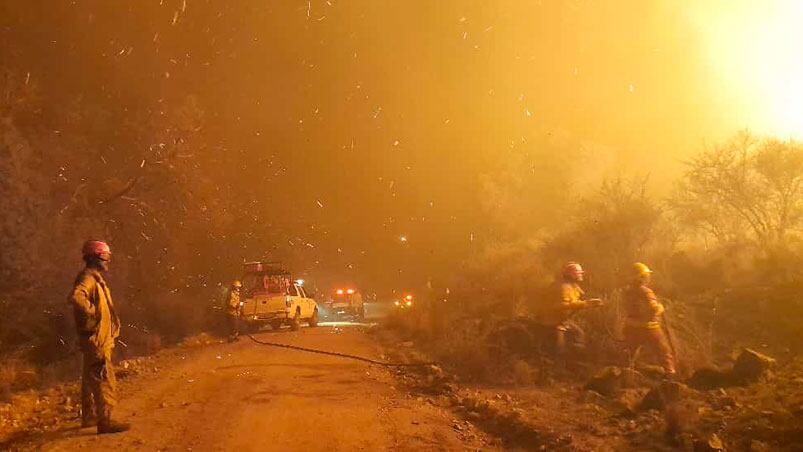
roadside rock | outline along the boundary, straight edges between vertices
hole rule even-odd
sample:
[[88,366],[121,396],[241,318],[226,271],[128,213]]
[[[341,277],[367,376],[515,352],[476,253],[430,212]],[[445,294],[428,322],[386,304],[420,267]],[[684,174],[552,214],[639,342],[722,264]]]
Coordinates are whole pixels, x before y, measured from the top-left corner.
[[744,348],[735,363],[732,371],[733,381],[739,384],[749,384],[757,381],[776,365],[776,360],[768,356],[748,348]]
[[515,437],[517,441],[527,444],[531,444],[535,442],[542,442],[541,434],[533,424],[528,419],[526,412],[505,402],[505,397],[498,394],[492,398],[484,397],[478,394],[468,394],[461,399],[464,415],[467,419],[473,422],[481,423],[502,436]]
[[645,389],[630,388],[623,390],[614,403],[615,407],[625,415],[634,414],[638,411],[647,390]]
[[591,390],[603,395],[611,397],[623,389],[642,387],[648,385],[648,380],[639,372],[632,369],[610,366],[605,368],[596,375],[586,384],[585,389]]
[[732,377],[731,372],[725,371],[719,369],[706,367],[698,369],[688,381],[688,385],[696,389],[707,390],[730,386],[732,383]]
[[707,390],[737,385],[746,385],[756,382],[766,375],[776,364],[776,360],[768,356],[748,348],[744,348],[738,357],[732,369],[726,371],[714,368],[704,368],[698,369],[688,381],[689,385],[697,389]]
[[613,396],[621,387],[621,368],[610,366],[603,369],[586,384],[585,389],[594,391],[605,396]]
[[639,410],[649,410],[651,409],[662,410],[671,404],[679,402],[694,395],[692,390],[682,383],[677,382],[667,381],[649,391],[644,397],[639,405]]
[[703,439],[695,441],[694,446],[694,452],[716,452],[725,450],[724,444],[717,434],[711,434],[707,439]]
[[761,441],[755,440],[751,440],[750,445],[749,451],[752,452],[769,452],[771,449],[769,445],[768,444]]
[[447,408],[452,406],[452,402],[450,398],[444,395],[439,395],[441,396],[436,396],[429,399],[429,401],[432,405],[437,406],[443,408]]

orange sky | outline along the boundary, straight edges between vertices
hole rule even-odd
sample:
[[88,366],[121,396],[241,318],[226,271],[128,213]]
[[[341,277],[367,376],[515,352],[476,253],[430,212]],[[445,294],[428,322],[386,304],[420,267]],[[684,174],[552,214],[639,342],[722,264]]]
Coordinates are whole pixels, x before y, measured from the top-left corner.
[[[671,185],[689,155],[746,127],[756,132],[800,137],[803,130],[803,59],[798,44],[803,41],[803,2],[728,0],[497,0],[493,1],[421,0],[290,0],[281,2],[162,0],[111,3],[104,0],[81,0],[58,6],[47,2],[0,12],[7,49],[5,59],[27,72],[54,104],[77,97],[119,110],[123,117],[137,111],[155,111],[194,95],[204,112],[203,140],[219,152],[228,193],[255,199],[253,212],[244,213],[264,228],[251,232],[276,243],[277,253],[314,272],[325,269],[333,279],[399,280],[398,269],[413,267],[411,280],[422,281],[429,269],[446,267],[467,253],[483,225],[481,181],[514,152],[531,155],[552,137],[563,137],[570,149],[582,148],[582,157],[568,164],[586,186],[593,189],[603,176],[648,174],[657,194]],[[120,135],[105,138],[124,148]],[[400,247],[400,235],[409,236],[409,242]]]

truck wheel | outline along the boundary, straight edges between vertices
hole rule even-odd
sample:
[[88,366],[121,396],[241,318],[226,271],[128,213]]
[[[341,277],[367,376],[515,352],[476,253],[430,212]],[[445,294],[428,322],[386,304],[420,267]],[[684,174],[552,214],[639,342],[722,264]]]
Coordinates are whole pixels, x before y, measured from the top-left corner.
[[300,328],[300,311],[297,310],[295,315],[291,321],[290,323],[290,327],[292,331],[298,331]]
[[270,324],[272,330],[277,331],[281,328],[282,324],[282,321],[273,320],[275,321],[271,321]]
[[316,308],[313,313],[312,317],[309,319],[308,324],[311,327],[316,327],[318,324],[318,312],[317,308]]

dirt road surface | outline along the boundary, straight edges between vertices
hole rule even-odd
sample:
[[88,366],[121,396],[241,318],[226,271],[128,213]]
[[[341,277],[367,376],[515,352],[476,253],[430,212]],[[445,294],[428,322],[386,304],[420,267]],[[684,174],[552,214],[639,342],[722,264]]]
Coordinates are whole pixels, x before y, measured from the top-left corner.
[[[81,450],[125,451],[320,451],[389,450],[412,451],[495,450],[488,438],[444,408],[438,407],[397,387],[398,382],[387,368],[356,361],[259,345],[245,338],[234,344],[218,344],[181,350],[161,360],[159,372],[131,378],[124,388],[117,413],[120,419],[132,422],[132,430],[121,434],[97,436],[92,429],[73,428],[59,433],[36,445],[36,449],[52,451]],[[294,332],[284,331],[258,334],[259,339],[378,358],[381,352],[361,327],[317,327]]]

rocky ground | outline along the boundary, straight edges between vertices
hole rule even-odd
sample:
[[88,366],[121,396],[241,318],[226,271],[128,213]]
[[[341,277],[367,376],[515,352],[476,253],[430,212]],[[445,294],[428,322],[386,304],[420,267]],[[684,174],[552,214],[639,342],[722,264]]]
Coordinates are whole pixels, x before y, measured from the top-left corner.
[[[719,450],[782,451],[803,450],[803,358],[777,363],[763,355],[746,352],[732,369],[703,369],[686,382],[664,382],[646,369],[639,371],[614,367],[602,368],[589,380],[568,372],[544,380],[500,375],[498,384],[481,383],[461,377],[459,370],[446,364],[383,369],[357,369],[365,382],[391,388],[375,390],[388,403],[364,410],[406,419],[404,427],[376,439],[376,444],[397,444],[401,449],[426,444],[440,450],[472,448],[484,449],[582,451],[666,450],[715,451]],[[155,394],[148,399],[145,394],[170,382],[191,386],[189,372],[196,372],[201,380],[228,371],[219,365],[227,345],[212,337],[200,336],[150,357],[131,359],[117,364],[124,407],[140,404],[165,413],[175,407],[204,405],[185,393],[183,402]],[[78,386],[74,383],[56,385],[44,391],[29,391],[13,395],[10,403],[0,404],[0,449],[31,449],[47,445],[80,446],[92,436],[81,436],[76,421],[79,407]],[[392,332],[383,330],[365,337],[361,332],[346,341],[327,339],[329,335],[282,337],[300,342],[323,339],[329,348],[341,341],[348,348],[371,354],[371,339],[384,345],[378,358],[392,361],[427,362],[427,356],[414,342],[401,340]],[[251,367],[258,370],[264,352],[253,344],[239,344],[238,379]],[[329,379],[322,376],[333,363],[310,361],[301,354],[300,370],[312,365],[319,367],[321,384]],[[434,437],[406,431],[411,427],[424,432],[423,423],[431,426]],[[139,435],[136,443],[122,443],[137,448],[153,438]],[[240,404],[227,397],[224,401],[236,412]],[[280,361],[297,357],[293,352],[275,357]],[[522,365],[519,373],[538,371]],[[329,393],[328,384],[315,389]],[[186,369],[179,376],[175,368]],[[146,418],[136,421],[140,427]]]
[[[500,384],[477,383],[461,379],[459,369],[448,372],[449,366],[399,370],[399,378],[414,391],[437,405],[449,407],[463,419],[471,421],[503,440],[506,448],[529,450],[584,451],[605,451],[644,450],[667,451],[683,450],[696,451],[740,450],[761,451],[803,451],[803,358],[779,364],[770,359],[763,368],[753,369],[748,382],[732,376],[738,369],[716,372],[719,379],[711,386],[700,387],[699,376],[687,382],[662,381],[646,368],[643,372],[613,367],[601,369],[597,375],[589,380],[568,373],[552,379],[529,384],[513,383],[509,377],[500,375]],[[427,356],[411,341],[389,340],[386,336],[382,341],[397,344],[395,359],[426,360]]]

